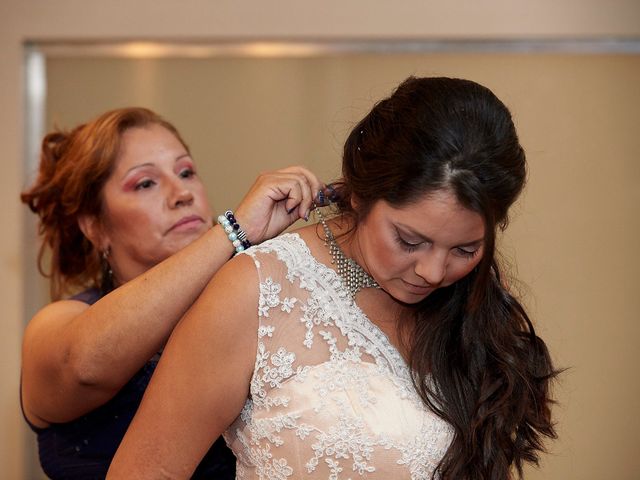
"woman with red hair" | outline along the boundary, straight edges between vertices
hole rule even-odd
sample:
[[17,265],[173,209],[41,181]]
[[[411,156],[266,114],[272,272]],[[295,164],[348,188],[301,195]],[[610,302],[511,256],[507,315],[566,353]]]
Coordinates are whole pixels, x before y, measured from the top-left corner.
[[[291,167],[260,176],[235,212],[226,213],[234,222],[227,231],[212,222],[212,212],[190,151],[175,127],[149,109],[127,108],[108,112],[69,132],[55,131],[43,139],[39,176],[21,198],[39,217],[43,242],[39,257],[39,269],[50,278],[53,301],[36,314],[26,329],[23,345],[21,396],[24,416],[38,436],[40,458],[43,469],[53,479],[104,479],[110,462],[136,410],[157,363],[159,355],[172,330],[218,269],[235,253],[279,233],[297,219],[307,217],[315,194],[323,187],[312,173],[301,167]],[[221,439],[216,441],[194,473],[194,478],[234,479],[235,459]],[[44,269],[46,257],[50,268]]]

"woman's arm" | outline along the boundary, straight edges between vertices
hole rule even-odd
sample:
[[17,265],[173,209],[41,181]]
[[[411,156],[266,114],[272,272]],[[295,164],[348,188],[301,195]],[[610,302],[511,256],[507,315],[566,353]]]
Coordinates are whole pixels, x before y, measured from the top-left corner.
[[139,409],[117,452],[108,474],[108,479],[178,479],[189,478],[211,444],[239,415],[247,399],[256,356],[258,319],[257,312],[258,297],[257,274],[251,258],[243,254],[223,267],[175,329],[169,341]]
[[[60,301],[45,307],[32,320],[26,330],[23,343],[22,374],[23,405],[28,419],[37,426],[45,427],[49,424],[70,421],[106,402],[163,346],[177,322],[192,304],[215,273],[231,256],[233,248],[220,226],[215,226],[210,231],[176,254],[107,295],[90,307],[79,301]],[[314,195],[321,185],[314,175],[300,167],[292,167],[267,174],[261,175],[236,211],[236,217],[252,242],[256,243],[278,233],[305,214],[311,206]]]

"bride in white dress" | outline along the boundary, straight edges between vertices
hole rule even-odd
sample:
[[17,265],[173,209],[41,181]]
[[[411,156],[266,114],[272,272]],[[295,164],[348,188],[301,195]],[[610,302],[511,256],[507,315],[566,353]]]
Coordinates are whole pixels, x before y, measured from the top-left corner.
[[[525,182],[525,158],[507,108],[486,88],[466,80],[443,78],[409,78],[388,98],[381,102],[354,128],[345,145],[342,178],[331,191],[320,193],[334,200],[335,208],[316,215],[320,222],[250,248],[223,266],[173,333],[138,412],[114,459],[108,478],[188,478],[211,443],[221,432],[237,458],[238,479],[506,479],[526,461],[537,461],[543,437],[555,437],[550,415],[549,381],[556,375],[543,342],[537,337],[525,312],[501,281],[495,254],[495,230],[506,225],[508,208],[518,196]],[[218,220],[237,244],[232,224],[243,225],[229,213]]]

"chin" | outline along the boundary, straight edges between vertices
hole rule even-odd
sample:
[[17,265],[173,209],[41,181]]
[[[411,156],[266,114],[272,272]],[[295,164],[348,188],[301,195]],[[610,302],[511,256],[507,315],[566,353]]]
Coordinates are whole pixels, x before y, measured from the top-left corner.
[[200,236],[198,235],[194,235],[188,237],[186,236],[178,240],[173,242],[169,245],[167,245],[166,252],[168,257],[176,253],[192,243]]
[[387,290],[383,288],[392,298],[401,303],[407,305],[415,305],[421,302],[427,298],[433,291],[433,290],[427,293],[419,294],[408,292],[405,289]]
[[406,295],[407,299],[403,302],[410,305],[414,305],[419,303],[428,298],[432,292],[429,293],[421,295]]

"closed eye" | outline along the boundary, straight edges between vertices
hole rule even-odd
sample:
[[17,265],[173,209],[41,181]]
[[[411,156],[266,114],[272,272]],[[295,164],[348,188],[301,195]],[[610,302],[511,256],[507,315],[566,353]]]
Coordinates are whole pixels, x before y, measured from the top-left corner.
[[396,236],[395,234],[396,241],[400,246],[402,248],[406,251],[408,252],[412,252],[416,250],[423,242],[413,243],[406,240],[402,238],[402,237],[396,230]]
[[456,251],[460,256],[468,258],[472,258],[476,256],[478,254],[479,250],[480,249],[470,250],[460,247],[456,247]]

